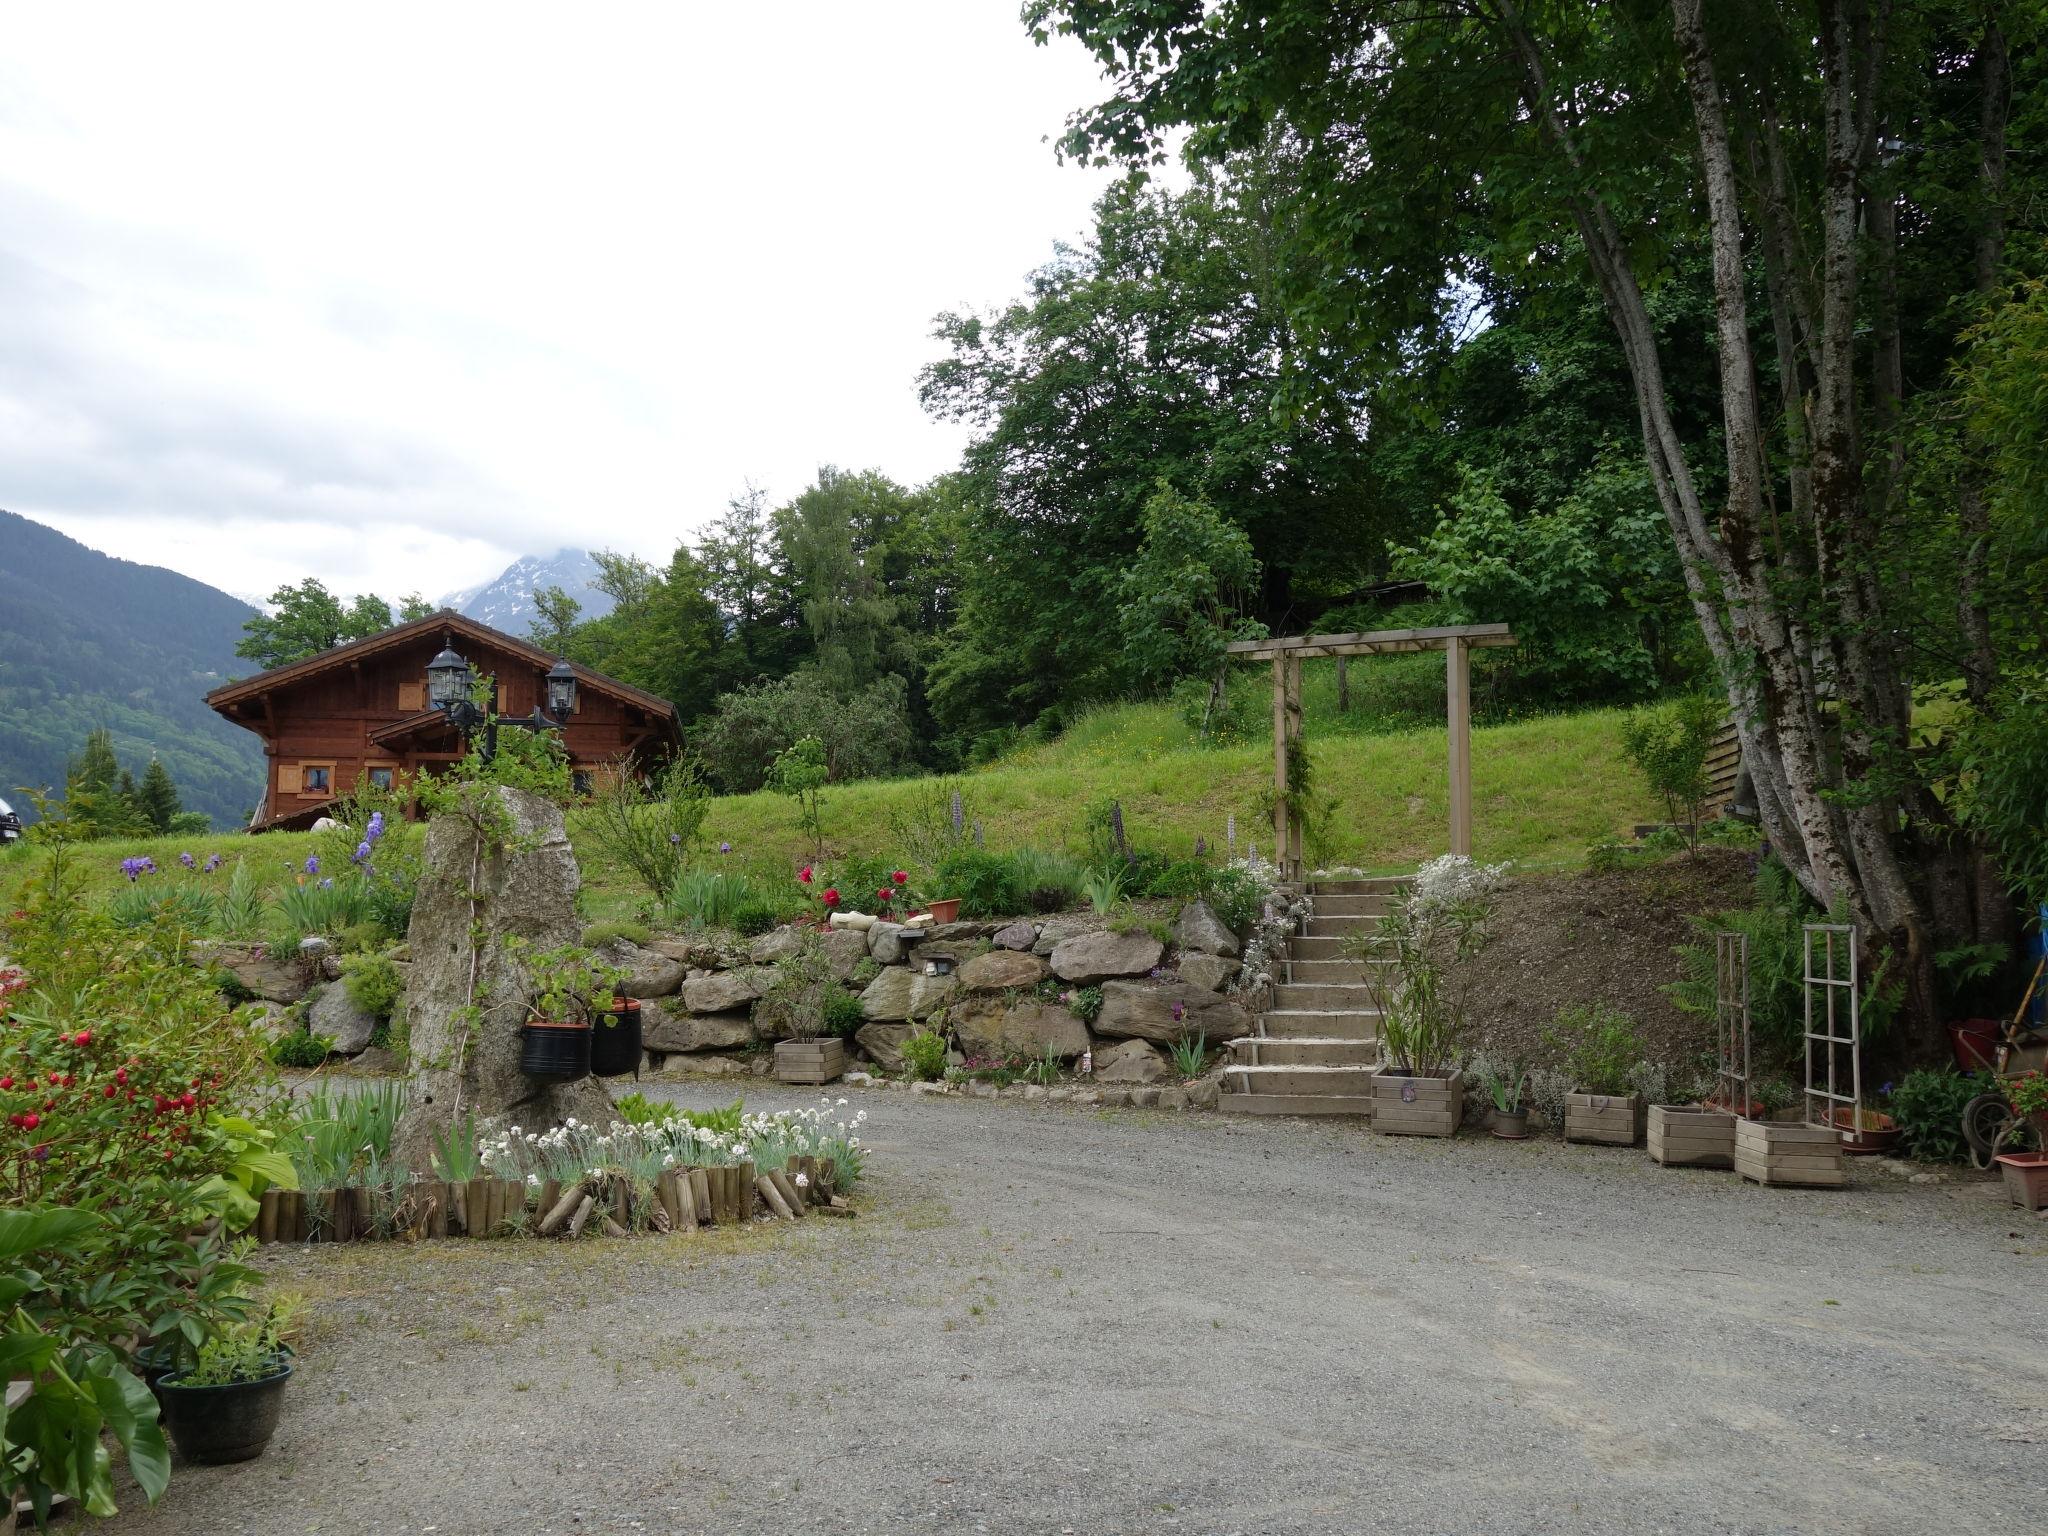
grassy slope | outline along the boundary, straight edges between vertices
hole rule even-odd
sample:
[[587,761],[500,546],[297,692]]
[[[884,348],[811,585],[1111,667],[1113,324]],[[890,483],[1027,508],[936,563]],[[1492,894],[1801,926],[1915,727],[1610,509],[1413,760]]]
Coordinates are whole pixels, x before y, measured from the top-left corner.
[[[1024,748],[998,764],[961,776],[968,817],[982,821],[989,847],[1080,847],[1085,806],[1105,796],[1119,797],[1134,841],[1175,854],[1187,853],[1198,835],[1220,848],[1228,815],[1236,815],[1240,848],[1248,838],[1270,853],[1271,833],[1256,807],[1273,769],[1268,741],[1205,749],[1188,745],[1188,732],[1170,705],[1128,705],[1090,714],[1054,743]],[[1590,710],[1474,730],[1475,854],[1540,867],[1576,865],[1589,845],[1654,817],[1655,807],[1618,748],[1620,712]],[[1342,735],[1311,694],[1309,739],[1320,790],[1339,801],[1332,861],[1389,871],[1407,868],[1447,848],[1446,742],[1443,730]],[[180,851],[248,858],[269,883],[290,879],[317,842],[312,834],[225,835],[98,844],[83,852],[95,886],[115,890],[122,857],[146,853],[169,871]],[[894,857],[891,821],[932,796],[932,780],[859,782],[827,791],[824,819],[829,852]],[[727,840],[746,864],[792,866],[808,852],[787,798],[763,793],[715,800],[705,830],[711,845]],[[616,873],[585,860],[593,916],[620,912],[636,898]],[[9,890],[31,854],[0,855],[0,893]]]

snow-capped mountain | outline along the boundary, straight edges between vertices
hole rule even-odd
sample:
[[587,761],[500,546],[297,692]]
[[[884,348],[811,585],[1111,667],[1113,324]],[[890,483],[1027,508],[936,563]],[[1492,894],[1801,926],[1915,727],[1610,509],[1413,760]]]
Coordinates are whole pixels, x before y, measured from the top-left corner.
[[535,616],[533,593],[538,587],[559,586],[582,605],[579,621],[608,615],[614,605],[611,596],[593,584],[600,571],[588,551],[564,547],[551,555],[522,557],[489,582],[447,595],[441,605],[515,636],[527,636]]

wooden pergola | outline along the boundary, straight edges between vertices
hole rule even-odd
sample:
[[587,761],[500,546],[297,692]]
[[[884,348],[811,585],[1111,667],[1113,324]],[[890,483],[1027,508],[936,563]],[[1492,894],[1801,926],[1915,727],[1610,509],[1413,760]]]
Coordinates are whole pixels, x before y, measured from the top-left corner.
[[1300,737],[1302,717],[1301,666],[1303,659],[1440,650],[1446,653],[1451,852],[1470,855],[1472,840],[1469,652],[1476,648],[1510,647],[1517,643],[1507,623],[1495,623],[1361,633],[1281,637],[1235,642],[1225,648],[1233,660],[1272,661],[1275,765],[1274,856],[1285,878],[1298,881],[1303,875],[1301,827],[1291,824],[1286,801],[1289,748]]

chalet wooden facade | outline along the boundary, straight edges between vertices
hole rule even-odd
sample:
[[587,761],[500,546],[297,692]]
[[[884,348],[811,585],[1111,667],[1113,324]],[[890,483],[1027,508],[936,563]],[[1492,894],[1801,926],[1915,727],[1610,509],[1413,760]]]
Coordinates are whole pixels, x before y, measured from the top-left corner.
[[[211,709],[262,738],[266,754],[266,786],[250,829],[304,828],[321,815],[330,800],[352,793],[362,780],[396,787],[417,774],[441,771],[464,755],[462,734],[427,699],[427,665],[442,649],[451,647],[469,661],[473,674],[496,679],[498,714],[515,720],[546,704],[545,677],[557,658],[523,640],[446,610],[224,686],[205,696]],[[580,784],[590,785],[623,759],[649,770],[681,745],[676,709],[665,699],[578,666],[576,707],[561,736]]]

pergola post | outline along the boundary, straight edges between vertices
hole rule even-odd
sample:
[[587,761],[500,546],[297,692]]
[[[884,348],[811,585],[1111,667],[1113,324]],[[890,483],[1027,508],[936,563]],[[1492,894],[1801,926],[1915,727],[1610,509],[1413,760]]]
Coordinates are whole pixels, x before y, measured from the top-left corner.
[[[1301,737],[1303,718],[1302,683],[1302,662],[1297,656],[1287,659],[1287,735],[1290,758]],[[1298,815],[1290,819],[1283,869],[1284,877],[1297,882],[1304,877],[1303,842],[1303,818]]]
[[1471,855],[1472,830],[1469,646],[1463,637],[1452,637],[1446,645],[1448,737],[1449,741],[1449,799],[1450,853],[1467,856]]
[[1284,879],[1289,833],[1289,820],[1286,796],[1287,792],[1288,735],[1287,678],[1288,663],[1285,657],[1276,657],[1273,663],[1273,736],[1275,756],[1273,858]]

